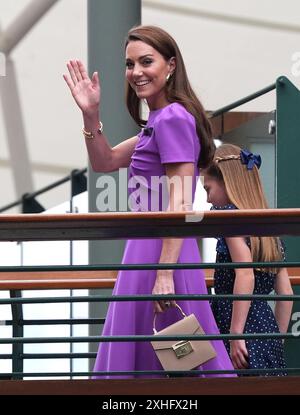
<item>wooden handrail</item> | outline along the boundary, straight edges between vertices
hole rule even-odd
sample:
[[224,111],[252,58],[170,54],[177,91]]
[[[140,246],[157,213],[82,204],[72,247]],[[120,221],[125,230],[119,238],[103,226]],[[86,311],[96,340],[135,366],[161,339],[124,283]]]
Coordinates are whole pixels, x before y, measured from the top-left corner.
[[280,377],[263,377],[225,378],[182,378],[158,379],[94,380],[6,380],[0,381],[0,395],[76,395],[142,395],[146,396],[165,395],[179,396],[194,395],[299,395],[300,387],[300,377],[296,376]]
[[36,289],[76,289],[99,288],[103,289],[106,288],[113,288],[116,280],[117,271],[62,271],[40,272],[0,272],[0,289],[4,290],[19,289],[17,290]]
[[[62,271],[40,272],[37,271],[33,272],[0,272],[0,290],[53,289],[100,289],[113,288],[117,277],[117,271]],[[290,279],[292,285],[300,285],[300,268],[288,268]],[[213,274],[214,270],[204,270],[207,287],[213,287]]]
[[261,236],[278,235],[300,235],[300,209],[253,209],[249,210],[205,211],[177,212],[138,212],[73,214],[34,214],[0,215],[0,241],[65,240],[120,239],[162,237],[196,237],[237,236],[256,235]]
[[[171,212],[128,212],[73,214],[34,214],[0,215],[0,241],[70,240],[95,239],[117,239],[163,237],[205,237],[251,235],[300,235],[300,209],[252,209],[246,210]],[[116,277],[116,272],[106,271],[52,271],[50,272],[20,272],[10,273],[0,272],[0,289],[6,289],[78,288],[113,288]],[[293,285],[299,284],[300,273],[299,269],[289,271]],[[207,286],[212,286],[212,270],[206,270]]]

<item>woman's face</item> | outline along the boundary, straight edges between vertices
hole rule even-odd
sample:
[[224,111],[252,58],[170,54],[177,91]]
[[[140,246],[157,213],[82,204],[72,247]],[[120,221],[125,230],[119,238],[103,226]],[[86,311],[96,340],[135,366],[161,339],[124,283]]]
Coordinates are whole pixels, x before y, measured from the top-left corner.
[[129,42],[126,49],[126,77],[130,85],[140,99],[146,99],[150,109],[153,110],[161,108],[168,104],[166,97],[165,90],[166,78],[168,74],[173,72],[175,68],[175,60],[173,57],[168,61],[155,49],[149,45],[141,41],[138,40]]
[[216,206],[224,206],[230,203],[230,201],[227,195],[227,194],[224,182],[219,180],[218,179],[211,176],[204,172],[203,174],[204,178],[203,186],[205,190],[207,193],[207,202],[212,204]]

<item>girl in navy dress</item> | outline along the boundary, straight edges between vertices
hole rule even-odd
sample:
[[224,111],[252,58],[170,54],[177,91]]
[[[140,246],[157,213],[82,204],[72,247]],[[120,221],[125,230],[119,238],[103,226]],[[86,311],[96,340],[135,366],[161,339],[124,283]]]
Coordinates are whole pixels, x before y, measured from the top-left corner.
[[[224,144],[217,148],[213,163],[203,171],[204,177],[204,187],[207,193],[207,201],[213,205],[212,209],[218,210],[235,209],[263,209],[268,208],[259,175],[258,169],[261,163],[261,157],[231,144]],[[288,326],[292,308],[292,302],[286,301],[276,301],[274,313],[266,300],[238,301],[217,299],[212,301],[213,312],[221,333],[241,334],[246,333],[286,333]],[[285,294],[289,295],[293,293],[286,268],[274,269],[216,269],[214,276],[215,294],[269,294],[273,289],[278,294]],[[284,260],[284,253],[280,239],[273,237],[219,237],[216,249],[217,253],[216,262],[250,262],[277,261]],[[266,339],[237,340],[225,341],[226,348],[230,354],[235,369],[263,369],[286,368],[282,339]],[[267,376],[285,374],[284,370],[280,372],[266,372]]]

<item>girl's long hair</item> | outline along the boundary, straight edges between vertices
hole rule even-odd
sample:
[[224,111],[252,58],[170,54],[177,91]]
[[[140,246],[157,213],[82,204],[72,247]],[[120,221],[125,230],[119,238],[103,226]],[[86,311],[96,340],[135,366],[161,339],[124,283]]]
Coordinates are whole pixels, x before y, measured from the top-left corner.
[[[248,170],[246,165],[241,163],[240,156],[241,150],[239,147],[231,144],[224,144],[216,149],[213,163],[207,169],[207,174],[215,178],[224,182],[225,187],[229,200],[239,209],[267,209],[268,205],[264,193],[261,181],[257,167],[254,165],[253,169]],[[273,237],[250,237],[252,258],[254,262],[260,262],[277,261],[282,259],[282,253],[279,238]],[[277,272],[277,269],[272,269],[271,272]],[[263,270],[268,271],[268,269]]]
[[[169,103],[177,102],[184,106],[184,108],[194,116],[196,123],[196,128],[200,143],[201,149],[198,162],[198,166],[204,168],[212,161],[215,149],[215,147],[212,136],[212,128],[203,106],[192,89],[188,79],[183,59],[178,46],[174,39],[166,32],[161,28],[153,26],[138,26],[131,29],[128,33],[125,44],[125,49],[129,42],[139,40],[151,46],[156,50],[168,61],[175,56],[176,67],[171,77],[165,86],[166,96]],[[142,128],[147,122],[141,118],[141,101],[137,96],[135,92],[126,79],[126,101],[129,112],[137,124]]]

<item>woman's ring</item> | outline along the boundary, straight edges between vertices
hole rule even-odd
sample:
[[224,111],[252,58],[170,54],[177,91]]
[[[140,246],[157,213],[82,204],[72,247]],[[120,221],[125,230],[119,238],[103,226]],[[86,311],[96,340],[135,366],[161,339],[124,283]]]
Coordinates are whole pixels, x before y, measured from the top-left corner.
[[170,301],[165,301],[165,305],[166,307],[170,307],[171,304]]

